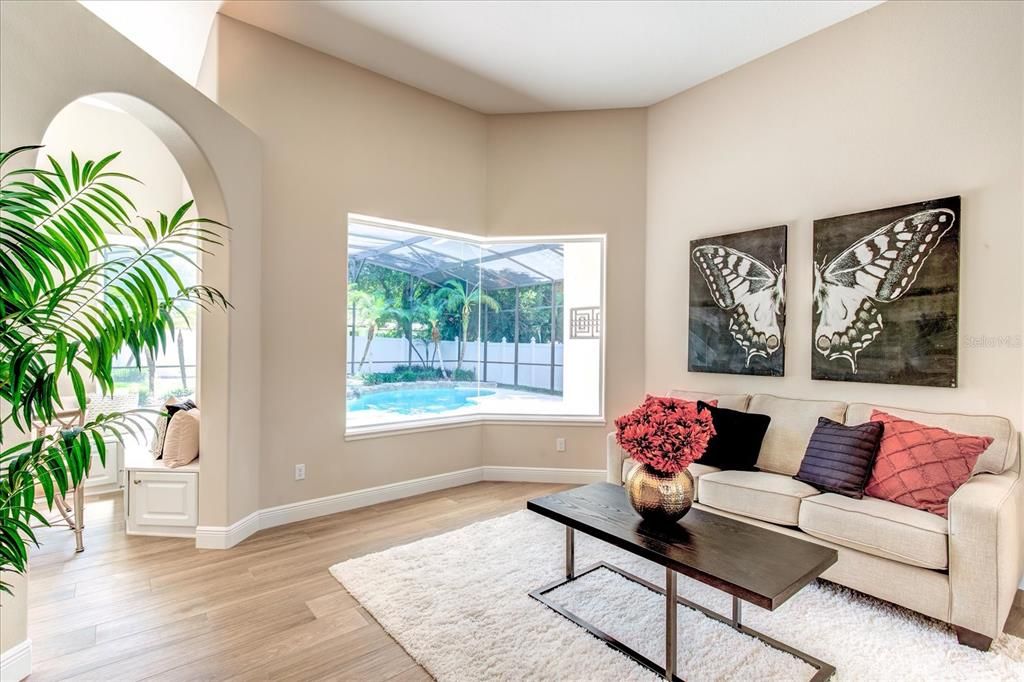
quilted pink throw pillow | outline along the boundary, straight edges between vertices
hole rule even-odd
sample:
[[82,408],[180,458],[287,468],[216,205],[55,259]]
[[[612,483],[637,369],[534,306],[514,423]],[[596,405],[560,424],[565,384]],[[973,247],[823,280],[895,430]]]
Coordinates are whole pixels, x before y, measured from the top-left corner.
[[946,517],[949,499],[959,486],[969,479],[977,460],[993,441],[992,437],[957,434],[942,428],[924,425],[875,410],[870,419],[884,424],[879,450],[865,494]]

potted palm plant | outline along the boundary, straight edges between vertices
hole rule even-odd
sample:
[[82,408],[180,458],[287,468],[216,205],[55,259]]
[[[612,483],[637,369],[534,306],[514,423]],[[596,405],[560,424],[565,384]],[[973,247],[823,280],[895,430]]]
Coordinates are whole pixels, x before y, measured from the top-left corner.
[[[153,218],[133,218],[136,209],[127,192],[136,179],[112,169],[118,152],[99,160],[81,160],[73,153],[66,165],[48,156],[50,168],[3,169],[17,156],[38,150],[36,145],[0,152],[0,590],[11,591],[2,578],[4,572],[25,573],[30,545],[36,542],[32,524],[47,524],[36,500],[37,485],[48,507],[86,478],[93,451],[105,460],[105,435],[120,439],[127,433],[144,439],[150,416],[142,409],[100,414],[80,427],[11,444],[4,442],[4,432],[30,433],[34,423],[51,424],[59,412],[75,407],[85,412],[88,384],[94,384],[105,396],[114,393],[113,360],[123,347],[129,349],[139,367],[142,357],[154,357],[175,339],[176,326],[186,322],[185,311],[195,305],[207,309],[223,309],[230,305],[219,290],[205,285],[185,285],[170,263],[178,257],[192,263],[192,254],[220,244],[213,219],[185,218],[193,202],[184,203],[170,215],[161,213]],[[113,234],[134,236],[134,246],[113,248],[107,237]],[[58,387],[69,383],[74,397],[63,398]]]

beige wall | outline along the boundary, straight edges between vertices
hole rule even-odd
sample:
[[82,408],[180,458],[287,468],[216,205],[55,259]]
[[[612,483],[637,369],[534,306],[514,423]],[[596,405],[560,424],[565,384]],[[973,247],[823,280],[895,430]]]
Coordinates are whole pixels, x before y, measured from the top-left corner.
[[[485,226],[486,122],[482,115],[221,15],[213,28],[217,62],[216,96],[219,104],[260,136],[265,154],[262,283],[263,342],[261,508],[435,474],[479,466],[480,426],[347,442],[344,438],[346,337],[345,318],[347,213],[354,212],[481,234]],[[294,482],[294,464],[306,463],[307,480]]]
[[[490,235],[579,234],[607,233],[605,414],[609,422],[642,397],[643,378],[646,113],[640,109],[488,117],[488,139],[487,228]],[[610,426],[532,426],[516,425],[486,425],[483,432],[483,463],[491,465],[601,469],[604,465],[604,438]],[[555,452],[555,438],[566,437],[566,453]]]
[[[507,235],[609,233],[608,314],[613,323],[608,339],[607,408],[610,414],[633,402],[642,390],[643,278],[645,115],[643,110],[487,117],[224,16],[217,18],[211,45],[217,59],[215,91],[218,103],[261,136],[267,161],[264,175],[263,328],[263,444],[261,506],[266,507],[486,464],[601,468],[605,427],[474,426],[353,441],[344,440],[346,338],[344,317],[346,213],[355,212],[480,234]],[[307,480],[294,482],[294,464],[307,465]],[[566,436],[568,452],[555,454],[555,437]]]
[[[653,392],[679,386],[701,390],[772,393],[1001,414],[1021,424],[1022,240],[1022,5],[1018,3],[890,2],[807,38],[650,108],[648,128],[648,175],[646,387]],[[959,389],[944,389],[810,381],[812,219],[952,195],[962,195]],[[688,373],[686,359],[688,243],[693,238],[788,222],[786,377],[770,378]],[[1011,344],[994,348],[971,347],[970,337],[1011,337]]]

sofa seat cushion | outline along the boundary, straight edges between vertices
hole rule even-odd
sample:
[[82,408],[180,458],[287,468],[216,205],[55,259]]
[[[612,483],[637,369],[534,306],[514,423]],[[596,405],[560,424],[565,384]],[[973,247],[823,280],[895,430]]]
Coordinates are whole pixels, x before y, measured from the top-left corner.
[[[694,479],[694,501],[699,500],[699,482],[701,477],[705,474],[721,471],[718,468],[696,463],[691,463],[688,468]],[[622,480],[625,481],[627,475],[632,468],[636,464],[636,460],[629,458],[623,459],[622,472]]]
[[799,509],[803,499],[820,494],[814,487],[787,476],[765,472],[735,471],[722,471],[703,475],[700,482],[700,502],[706,506],[772,523],[789,526],[797,526],[799,521]]
[[867,497],[856,499],[832,493],[827,493],[803,500],[799,514],[799,528],[814,537],[877,556],[921,567],[940,570],[948,568],[948,524],[946,519],[931,513],[883,500]]

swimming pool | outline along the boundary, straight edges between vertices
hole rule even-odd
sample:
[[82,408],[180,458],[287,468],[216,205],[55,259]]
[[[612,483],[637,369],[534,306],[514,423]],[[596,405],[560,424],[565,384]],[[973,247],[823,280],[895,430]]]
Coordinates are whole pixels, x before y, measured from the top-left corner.
[[445,412],[473,404],[473,398],[494,395],[496,391],[465,388],[432,388],[428,389],[402,389],[370,393],[355,399],[348,399],[347,410],[351,412],[367,410],[377,410],[407,415],[414,414],[431,414]]

